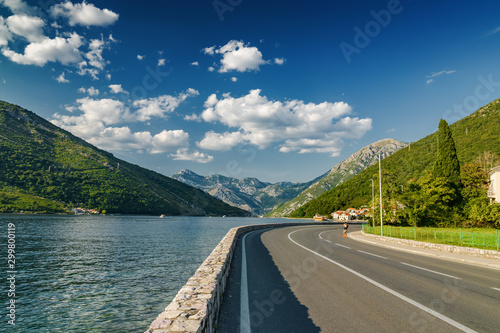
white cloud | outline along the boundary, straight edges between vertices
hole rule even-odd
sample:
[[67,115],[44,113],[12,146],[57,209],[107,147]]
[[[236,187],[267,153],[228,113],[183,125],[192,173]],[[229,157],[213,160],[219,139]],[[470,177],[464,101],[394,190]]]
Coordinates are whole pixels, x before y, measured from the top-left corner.
[[426,80],[426,84],[429,84],[435,81],[435,78],[439,77],[439,76],[452,74],[456,72],[455,70],[441,70],[443,71],[435,72],[431,73],[431,74],[426,76],[427,79],[428,77],[428,80]]
[[158,62],[158,66],[164,66],[166,62],[166,59],[159,59]]
[[226,132],[222,134],[216,133],[211,131],[206,133],[204,139],[197,144],[200,148],[209,150],[226,151],[230,150],[241,142],[243,141],[243,137],[242,133],[238,132],[231,132],[233,133]]
[[2,4],[7,7],[15,14],[23,14],[27,13],[30,14],[34,14],[36,10],[25,3],[24,1],[20,0],[0,0],[0,4]]
[[90,51],[85,54],[85,56],[88,60],[88,65],[92,66],[101,70],[104,69],[105,63],[105,62],[102,56],[102,53],[105,46],[105,42],[102,40],[96,39],[92,39],[89,45],[89,47]]
[[238,79],[236,77],[232,77],[231,80],[233,82],[237,82]]
[[185,115],[183,119],[187,121],[192,121],[201,122],[201,118],[200,116],[196,114],[191,114],[193,115]]
[[234,71],[243,72],[255,70],[256,71],[260,71],[260,66],[267,63],[267,61],[263,60],[262,53],[255,47],[247,46],[241,41],[231,40],[225,45],[214,51],[214,52],[222,55],[222,59],[220,61],[222,66],[220,67],[219,72],[223,73],[224,72]]
[[152,140],[153,145],[150,151],[152,154],[156,154],[176,150],[180,147],[188,145],[189,135],[188,133],[182,130],[165,130],[155,135]]
[[196,62],[192,62],[191,65],[195,66],[199,66],[199,62],[195,61]]
[[121,93],[128,94],[128,92],[123,89],[121,85],[122,84],[113,84],[108,86],[110,89],[112,93],[116,94]]
[[187,148],[181,148],[183,149],[176,150],[178,151],[174,154],[169,155],[175,160],[190,161],[200,163],[208,163],[214,160],[213,156],[204,154],[197,151],[193,152],[194,153],[189,153]]
[[99,94],[99,90],[95,88],[92,85],[91,87],[87,89],[88,94],[91,96],[97,96]]
[[181,102],[185,101],[189,97],[199,95],[199,92],[191,88],[182,93],[177,96],[164,95],[153,98],[138,100],[133,102],[133,106],[139,108],[136,114],[137,120],[142,121],[147,121],[154,117],[165,117],[167,113],[171,113],[179,106]]
[[326,152],[336,156],[341,149],[344,139],[360,138],[371,128],[372,120],[368,118],[362,119],[346,116],[351,114],[352,108],[344,102],[329,103],[325,102],[317,104],[304,102],[299,100],[271,101],[260,95],[261,91],[257,89],[239,98],[234,98],[226,93],[220,101],[214,93],[205,100],[205,108],[200,117],[207,122],[217,122],[238,130],[232,132],[218,133],[210,131],[205,136],[198,144],[200,148],[215,150],[227,150],[241,143],[248,143],[256,145],[263,149],[272,144],[279,144],[282,152],[296,151],[301,152]]
[[145,55],[139,55],[138,53],[137,58],[139,60],[143,60],[145,57]]
[[84,1],[80,4],[74,4],[69,1],[55,5],[51,7],[51,13],[55,18],[62,17],[67,19],[70,26],[80,25],[83,26],[105,26],[113,24],[118,20],[119,15],[108,9],[100,9]]
[[208,71],[211,72],[215,71],[215,68],[211,66],[209,68],[208,66]]
[[285,60],[284,58],[275,58],[274,61],[275,64],[282,65],[284,64]]
[[203,49],[204,53],[206,54],[213,55],[215,54],[215,50],[216,46],[211,46],[213,47],[208,47]]
[[78,91],[80,93],[88,93],[90,97],[91,96],[96,96],[100,93],[98,89],[97,89],[92,86],[91,87],[87,89],[83,87],[79,88]]
[[69,83],[70,81],[65,78],[65,74],[63,71],[60,76],[56,78],[56,82],[57,81],[60,83]]
[[78,63],[83,59],[78,49],[83,43],[82,37],[74,32],[68,38],[56,37],[54,39],[46,38],[38,42],[33,42],[26,46],[23,54],[17,53],[5,47],[2,50],[3,55],[10,59],[12,61],[21,64],[43,66],[48,62],[59,62],[65,65]]
[[5,21],[10,31],[15,34],[23,37],[30,42],[40,42],[47,38],[43,33],[43,29],[45,22],[40,18],[22,14],[18,15],[13,15],[7,18]]
[[[122,123],[135,120],[130,114],[128,109],[123,102],[111,99],[92,99],[88,97],[77,100],[78,107],[68,106],[66,109],[73,112],[80,111],[79,115],[66,116],[54,113],[52,123],[65,129],[71,132],[75,135],[103,149],[115,151],[124,151],[131,150],[146,151],[152,154],[171,152],[175,152],[188,146],[189,142],[189,134],[182,130],[164,130],[157,134],[153,135],[148,131],[134,132],[127,126],[116,126]],[[93,90],[91,89],[79,88],[80,93]]]
[[311,139],[303,138],[305,139],[294,139],[286,140],[284,144],[280,147],[279,151],[285,153],[296,151],[301,154],[306,153],[327,153],[334,157],[339,156],[341,151],[344,144],[342,140],[338,138],[333,138]]
[[9,44],[8,43],[12,38],[12,34],[9,30],[7,26],[3,17],[1,15],[0,18],[0,46],[4,46]]

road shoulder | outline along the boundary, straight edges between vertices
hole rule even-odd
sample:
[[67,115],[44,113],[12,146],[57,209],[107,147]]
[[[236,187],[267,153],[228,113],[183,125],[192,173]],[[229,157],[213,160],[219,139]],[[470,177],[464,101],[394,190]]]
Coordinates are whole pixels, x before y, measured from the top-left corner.
[[395,250],[409,252],[415,254],[439,258],[445,260],[456,261],[468,264],[496,269],[500,270],[500,259],[488,258],[465,254],[457,253],[422,247],[413,247],[408,244],[403,244],[400,239],[388,237],[380,236],[373,237],[372,235],[367,235],[359,231],[348,233],[348,237],[353,240],[393,249]]

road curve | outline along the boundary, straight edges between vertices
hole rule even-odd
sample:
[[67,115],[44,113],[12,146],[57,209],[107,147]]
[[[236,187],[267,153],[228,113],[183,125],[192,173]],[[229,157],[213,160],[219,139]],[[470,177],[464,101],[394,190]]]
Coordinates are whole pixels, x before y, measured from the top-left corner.
[[[245,235],[238,242],[219,318],[218,332],[437,332],[497,332],[500,325],[500,272],[496,270],[441,260],[393,250],[358,242],[342,237],[341,225],[313,226],[288,227],[256,231]],[[360,228],[353,225],[349,229]]]

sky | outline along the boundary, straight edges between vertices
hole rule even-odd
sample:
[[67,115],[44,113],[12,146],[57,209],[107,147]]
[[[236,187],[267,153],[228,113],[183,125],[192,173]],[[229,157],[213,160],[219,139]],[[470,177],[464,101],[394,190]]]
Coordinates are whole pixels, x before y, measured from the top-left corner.
[[357,1],[164,0],[120,1],[0,0],[0,99],[24,107],[96,146],[112,153],[117,157],[168,176],[187,168],[203,176],[217,174],[238,178],[253,177],[272,183],[282,181],[307,182],[321,175],[362,147],[385,138],[414,142],[436,131],[441,117],[451,124],[500,97],[500,3],[496,1],[427,1],[421,0]]

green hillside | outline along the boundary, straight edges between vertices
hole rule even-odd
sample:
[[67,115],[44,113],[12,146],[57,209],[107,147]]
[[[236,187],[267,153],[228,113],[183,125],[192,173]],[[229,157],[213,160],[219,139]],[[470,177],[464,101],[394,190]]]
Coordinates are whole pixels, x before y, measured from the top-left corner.
[[23,211],[47,213],[66,212],[71,208],[78,207],[113,213],[133,214],[200,215],[247,215],[245,211],[228,205],[202,191],[165,176],[118,159],[108,152],[103,151],[59,128],[33,113],[18,106],[0,101],[0,212],[16,212]]
[[[500,100],[496,100],[450,126],[455,143],[458,158],[462,167],[465,163],[474,161],[485,155],[500,156]],[[401,192],[401,199],[405,190],[412,182],[423,178],[432,170],[437,152],[437,137],[435,133],[420,140],[382,160],[382,187],[384,192]],[[375,193],[378,193],[378,163],[377,163],[340,185],[327,192],[291,213],[289,217],[312,217],[316,213],[327,215],[336,210],[364,205],[372,206],[372,179],[376,182]],[[484,167],[489,168],[499,163],[498,159]]]

